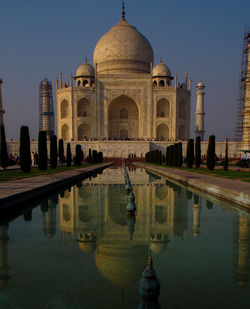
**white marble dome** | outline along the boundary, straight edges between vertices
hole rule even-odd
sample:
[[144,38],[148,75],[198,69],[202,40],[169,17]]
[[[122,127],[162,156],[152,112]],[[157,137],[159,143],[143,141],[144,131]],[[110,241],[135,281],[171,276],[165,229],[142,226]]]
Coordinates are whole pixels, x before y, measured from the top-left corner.
[[95,69],[88,63],[86,62],[84,63],[78,67],[77,71],[76,72],[76,77],[84,76],[85,77],[90,76],[94,77],[95,75]]
[[171,71],[169,69],[164,63],[161,62],[155,66],[153,70],[153,76],[155,77],[159,76],[160,77],[171,77]]
[[95,48],[93,60],[97,65],[97,73],[110,73],[112,74],[128,72],[139,73],[150,73],[151,64],[154,59],[153,50],[148,40],[124,19],[122,19],[118,24],[113,27],[105,34],[101,38],[98,42]]

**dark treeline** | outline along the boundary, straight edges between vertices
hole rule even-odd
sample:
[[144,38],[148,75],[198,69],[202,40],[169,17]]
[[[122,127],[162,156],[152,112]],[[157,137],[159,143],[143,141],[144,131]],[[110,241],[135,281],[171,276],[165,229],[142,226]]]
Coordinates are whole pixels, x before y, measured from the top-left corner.
[[[189,169],[194,167],[198,169],[202,165],[201,150],[201,141],[200,137],[196,137],[195,143],[193,139],[189,139],[187,144],[186,155],[185,159],[183,159],[183,151],[182,142],[176,143],[167,147],[166,150],[166,154],[163,154],[160,150],[155,150],[151,151],[146,154],[146,162],[158,164],[165,164],[168,166],[178,167],[182,167],[184,162]],[[215,151],[215,136],[213,135],[209,137],[209,141],[207,150],[206,161],[206,165],[208,169],[213,170],[216,164],[217,157]],[[227,171],[228,167],[228,141],[226,141],[225,157],[224,162],[224,170]]]

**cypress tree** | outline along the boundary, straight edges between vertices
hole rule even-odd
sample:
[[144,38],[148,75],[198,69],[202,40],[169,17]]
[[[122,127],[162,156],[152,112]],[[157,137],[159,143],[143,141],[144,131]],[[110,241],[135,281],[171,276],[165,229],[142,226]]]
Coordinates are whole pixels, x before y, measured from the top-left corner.
[[166,150],[166,165],[169,166],[169,145]]
[[32,209],[28,210],[24,210],[26,211],[23,213],[25,223],[26,222],[31,222],[32,220]]
[[198,170],[201,164],[201,140],[199,136],[196,137],[195,146],[195,165]]
[[46,131],[41,131],[39,132],[38,145],[38,154],[39,158],[38,163],[38,168],[41,170],[47,170],[48,165],[47,162],[48,158],[47,153],[47,144]]
[[213,207],[213,203],[207,200],[206,205],[207,209],[212,209]]
[[51,135],[50,140],[50,164],[52,169],[58,168],[57,167],[57,155],[58,157],[57,150],[57,139],[56,135]]
[[193,196],[193,193],[187,189],[186,190],[186,196],[188,200],[191,200]]
[[213,135],[212,134],[209,138],[209,142],[207,152],[206,164],[208,169],[212,171],[214,169],[215,165],[215,136]]
[[98,161],[97,155],[97,151],[95,150],[93,150],[93,155],[92,159],[93,163],[97,163]]
[[59,159],[60,165],[64,165],[63,164],[65,160],[64,153],[64,144],[63,139],[60,139],[59,142]]
[[66,162],[67,160],[66,164],[67,162],[67,167],[71,167],[72,159],[71,148],[70,143],[67,143],[67,155]]
[[229,163],[228,154],[228,139],[226,139],[225,155],[224,162],[224,169],[226,173],[228,170]]
[[1,167],[5,170],[7,168],[8,164],[8,155],[6,142],[5,129],[3,124],[1,124],[0,127],[0,163]]
[[177,165],[178,167],[182,167],[183,163],[183,155],[182,142],[179,142],[178,145],[178,150]]
[[186,163],[189,168],[192,168],[194,163],[194,141],[193,139],[189,139],[188,142],[186,156]]
[[199,203],[199,196],[195,194],[194,195],[194,203],[197,204]]
[[174,149],[173,145],[168,146],[170,147],[169,150],[169,166],[173,166],[173,147]]
[[178,156],[178,145],[176,142],[173,147],[173,166],[177,166]]
[[75,154],[76,152],[76,165],[79,166],[81,165],[82,159],[82,154],[81,145],[76,145]]
[[92,157],[92,152],[90,148],[89,150],[88,163],[92,163],[93,162]]
[[20,157],[20,164],[21,170],[25,173],[29,173],[31,169],[31,160],[30,143],[29,128],[26,126],[21,126],[20,131],[20,149],[19,153]]

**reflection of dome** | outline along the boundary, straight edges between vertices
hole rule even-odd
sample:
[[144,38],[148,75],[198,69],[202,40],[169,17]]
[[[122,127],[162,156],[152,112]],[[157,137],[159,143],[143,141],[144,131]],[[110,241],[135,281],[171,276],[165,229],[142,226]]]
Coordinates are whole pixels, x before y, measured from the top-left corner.
[[167,248],[167,244],[169,243],[165,242],[151,242],[150,247],[150,248],[155,254],[159,255],[164,252]]
[[139,279],[144,268],[147,260],[148,250],[148,245],[140,244],[136,246],[133,241],[133,244],[129,243],[111,244],[101,244],[97,246],[96,255],[96,265],[101,274],[107,279],[114,285],[122,289],[127,288]]
[[107,73],[111,72],[114,73],[128,72],[141,73],[150,73],[150,67],[154,57],[152,47],[147,39],[124,19],[122,19],[119,23],[110,29],[110,31],[103,35],[96,45],[94,53],[94,63],[98,63],[97,69],[99,73]]
[[88,63],[86,62],[79,66],[79,67],[76,72],[76,75],[77,77],[84,76],[84,77],[89,76],[93,77],[95,76],[95,72],[94,68]]
[[82,242],[78,240],[78,243],[79,247],[81,250],[82,251],[87,254],[88,254],[92,253],[95,249],[96,247],[96,243],[94,242]]
[[171,73],[169,69],[166,65],[161,62],[155,66],[153,70],[153,76],[156,77],[171,77]]

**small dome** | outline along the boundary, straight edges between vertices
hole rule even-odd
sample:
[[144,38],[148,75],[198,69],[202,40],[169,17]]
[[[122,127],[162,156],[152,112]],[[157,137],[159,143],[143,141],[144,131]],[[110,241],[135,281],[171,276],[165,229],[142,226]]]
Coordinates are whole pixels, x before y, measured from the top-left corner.
[[171,71],[169,69],[164,63],[161,62],[155,66],[153,70],[153,76],[155,77],[159,76],[160,77],[171,77]]
[[159,255],[164,252],[167,248],[168,243],[166,242],[152,242],[151,241],[150,248],[155,254]]
[[118,244],[106,243],[98,244],[95,256],[96,265],[101,274],[107,279],[114,285],[122,289],[124,289],[128,287],[138,280],[145,266],[145,261],[147,260],[148,250],[148,246],[145,244],[132,242],[130,241],[129,243],[125,242],[121,242]]
[[96,243],[92,241],[93,242],[83,242],[78,240],[78,243],[80,250],[87,254],[89,254],[93,252],[94,252],[94,251],[96,247]]
[[198,87],[205,87],[204,83],[201,81],[200,81],[197,86]]
[[105,34],[101,38],[96,45],[94,53],[94,63],[98,63],[97,69],[99,73],[114,73],[119,72],[150,73],[150,64],[153,63],[154,58],[153,54],[153,50],[149,42],[136,28],[132,26],[123,18],[118,24],[113,27]]
[[76,77],[85,76],[83,77],[89,76],[94,77],[95,75],[95,70],[86,60],[86,62],[79,66],[79,67],[76,72]]

